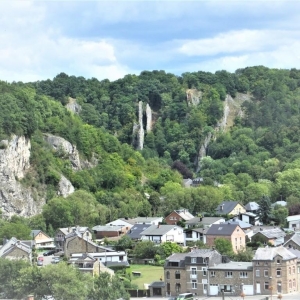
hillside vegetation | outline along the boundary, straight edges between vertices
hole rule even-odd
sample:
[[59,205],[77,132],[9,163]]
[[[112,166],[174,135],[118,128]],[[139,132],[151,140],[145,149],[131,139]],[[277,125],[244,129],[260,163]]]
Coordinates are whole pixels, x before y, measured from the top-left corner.
[[[142,72],[139,76],[129,75],[114,82],[71,76],[61,73],[51,80],[28,83],[12,83],[0,82],[0,140],[8,138],[11,134],[24,135],[32,140],[31,167],[22,184],[46,191],[47,202],[41,215],[28,220],[31,226],[50,231],[58,227],[76,224],[92,226],[119,217],[162,215],[180,207],[188,208],[192,213],[213,212],[217,204],[224,200],[236,200],[246,203],[250,201],[258,202],[265,195],[273,200],[286,199],[290,205],[300,203],[300,152],[299,148],[300,128],[300,71],[295,69],[287,70],[270,69],[260,66],[236,70],[235,74],[220,70],[214,74],[206,72],[183,73],[180,77],[162,71]],[[84,159],[89,160],[96,158],[98,162],[97,166],[77,171],[72,170],[69,160],[62,151],[53,151],[44,140],[43,133],[50,133],[64,138],[75,145]],[[133,128],[138,119],[138,101],[149,104],[153,112],[152,131],[145,134],[144,149],[137,151],[133,136]],[[242,105],[243,113],[230,120],[234,125],[227,131],[216,130],[223,115],[225,97],[229,95],[234,98],[238,92],[251,95],[251,101],[244,101]],[[57,185],[61,174],[68,178],[78,191],[66,198],[57,197]],[[201,176],[205,181],[200,187],[188,189],[181,186],[182,178]],[[207,156],[200,161],[200,171],[196,174],[200,147],[210,131],[214,136],[206,150]],[[76,100],[83,108],[78,115],[65,109],[70,97]],[[198,90],[198,102],[187,101],[187,89]]]

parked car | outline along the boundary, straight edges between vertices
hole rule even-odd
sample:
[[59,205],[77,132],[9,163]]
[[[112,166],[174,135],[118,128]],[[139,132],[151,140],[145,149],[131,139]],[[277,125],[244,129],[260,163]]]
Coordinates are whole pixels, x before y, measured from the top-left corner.
[[52,264],[56,264],[60,262],[60,258],[58,257],[53,257],[51,262]]
[[43,256],[48,256],[52,255],[56,253],[56,250],[50,250],[48,251],[43,253]]
[[43,266],[43,261],[42,260],[38,260],[37,262],[37,266]]
[[43,256],[39,256],[37,260],[40,261],[44,261],[44,257]]

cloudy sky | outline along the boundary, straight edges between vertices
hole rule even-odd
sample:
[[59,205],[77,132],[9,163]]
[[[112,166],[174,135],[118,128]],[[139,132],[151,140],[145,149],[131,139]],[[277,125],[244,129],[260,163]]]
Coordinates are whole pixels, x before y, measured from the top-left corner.
[[248,66],[259,65],[278,68],[300,68],[300,1],[282,0],[244,0],[172,1],[166,0],[154,1],[52,1],[0,0],[0,80],[11,81],[32,81],[52,78],[62,71],[71,75],[114,80],[130,73],[138,74],[144,70],[165,70],[179,75],[183,73],[201,70],[214,72],[223,69],[231,71]]

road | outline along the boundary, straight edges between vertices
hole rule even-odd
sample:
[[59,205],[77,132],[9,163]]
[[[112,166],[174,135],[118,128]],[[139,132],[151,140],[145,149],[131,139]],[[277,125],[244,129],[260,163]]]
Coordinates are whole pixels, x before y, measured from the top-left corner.
[[[264,295],[246,296],[245,295],[244,300],[266,300],[268,296],[268,300],[276,300],[277,300],[277,294],[272,296],[272,299],[270,295]],[[300,293],[293,293],[289,294],[283,294],[282,300],[299,300],[300,298]],[[222,296],[214,297],[207,297],[201,296],[203,297],[196,297],[193,299],[204,300],[222,300]],[[130,299],[135,300],[133,299],[140,300],[150,299],[157,300],[166,300],[170,297],[151,297],[145,298],[147,297],[141,298],[133,298],[133,297]],[[240,296],[225,296],[224,300],[243,300]]]

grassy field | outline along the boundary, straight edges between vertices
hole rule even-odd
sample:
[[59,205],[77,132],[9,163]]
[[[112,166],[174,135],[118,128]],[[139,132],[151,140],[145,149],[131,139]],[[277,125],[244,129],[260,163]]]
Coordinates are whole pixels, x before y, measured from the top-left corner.
[[[131,274],[132,282],[132,283],[137,284],[140,289],[144,289],[144,283],[149,284],[153,282],[154,281],[159,281],[161,277],[163,281],[164,277],[163,267],[158,266],[146,265],[131,265],[131,267],[126,271]],[[139,272],[141,272],[141,276],[137,277],[132,275],[132,271],[133,273],[134,271]]]

